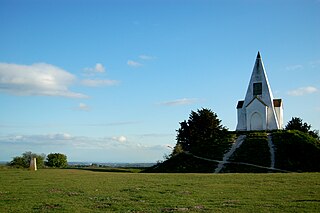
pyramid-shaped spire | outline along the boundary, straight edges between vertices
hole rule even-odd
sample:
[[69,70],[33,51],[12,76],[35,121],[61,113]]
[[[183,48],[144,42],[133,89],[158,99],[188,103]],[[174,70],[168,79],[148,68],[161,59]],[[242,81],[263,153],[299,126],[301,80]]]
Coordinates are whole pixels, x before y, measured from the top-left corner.
[[[245,102],[244,104],[247,104],[252,101],[252,99],[256,97],[257,96],[262,100],[265,102],[270,102],[267,99],[273,100],[273,97],[270,85],[268,79],[260,53],[258,51],[257,56],[251,76],[246,95]],[[262,88],[258,92],[258,84],[261,84]]]
[[267,76],[263,63],[260,52],[258,52],[248,87],[243,105],[241,108],[246,108],[246,121],[241,120],[246,123],[238,124],[243,128],[245,125],[247,130],[252,130],[251,126],[250,128],[252,117],[256,108],[256,106],[260,105],[266,107],[266,111],[264,114],[261,110],[258,114],[262,116],[267,115],[266,122],[267,123],[263,123],[263,129],[279,129],[279,125],[274,108],[273,100],[273,96],[269,82]]
[[257,59],[261,59],[260,52],[258,51],[257,55]]

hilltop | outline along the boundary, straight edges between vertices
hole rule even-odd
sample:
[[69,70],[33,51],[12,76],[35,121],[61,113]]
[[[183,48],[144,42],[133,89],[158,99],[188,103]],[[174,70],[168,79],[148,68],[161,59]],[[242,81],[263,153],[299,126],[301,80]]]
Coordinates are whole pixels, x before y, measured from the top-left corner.
[[[235,173],[252,172],[258,173],[265,172],[277,172],[281,171],[296,172],[320,172],[320,144],[319,140],[311,136],[307,133],[297,130],[280,130],[271,132],[264,131],[248,132],[233,132],[229,131],[227,134],[230,140],[218,146],[207,146],[196,155],[189,152],[183,152],[173,155],[163,162],[148,169],[144,172],[177,172],[192,173],[196,172],[213,173],[218,166],[219,162],[223,160],[223,155],[230,150],[236,138],[242,135],[246,136],[241,146],[234,151],[221,171],[221,173],[226,173],[237,172]],[[268,136],[271,137],[274,147],[274,169],[271,169],[271,156],[270,149],[268,145]],[[199,153],[212,153],[212,155],[204,157]]]

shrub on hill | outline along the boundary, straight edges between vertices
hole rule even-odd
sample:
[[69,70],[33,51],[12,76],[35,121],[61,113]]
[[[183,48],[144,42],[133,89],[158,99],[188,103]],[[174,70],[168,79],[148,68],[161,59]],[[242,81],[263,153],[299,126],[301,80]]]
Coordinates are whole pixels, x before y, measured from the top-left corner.
[[291,171],[316,172],[315,171],[320,172],[320,141],[306,133],[298,130],[289,130],[287,131],[280,131],[273,133],[272,138],[276,149],[275,158],[276,158],[275,165],[278,168]]
[[147,171],[160,172],[213,172],[217,163],[210,161],[202,160],[194,156],[208,159],[221,160],[225,151],[229,149],[234,139],[235,135],[228,132],[227,128],[222,125],[216,114],[209,109],[201,109],[196,112],[192,111],[189,117],[188,121],[184,121],[180,123],[180,127],[177,131],[177,143],[168,159],[161,164],[157,165]]
[[297,117],[293,117],[287,124],[285,128],[287,130],[298,130],[302,132],[307,133],[311,136],[317,139],[320,139],[319,132],[318,130],[311,130],[311,125],[304,122],[303,121],[301,118]]

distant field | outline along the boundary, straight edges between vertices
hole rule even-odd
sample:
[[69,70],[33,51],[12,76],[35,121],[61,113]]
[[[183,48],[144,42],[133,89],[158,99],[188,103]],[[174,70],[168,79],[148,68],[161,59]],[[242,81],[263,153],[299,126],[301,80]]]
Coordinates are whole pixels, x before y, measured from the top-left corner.
[[0,173],[0,212],[49,212],[53,211],[74,212],[110,212],[114,211],[121,212],[320,212],[320,173],[260,174],[155,174],[98,172],[85,170],[63,169],[44,169],[33,172],[27,170],[9,169],[1,168]]

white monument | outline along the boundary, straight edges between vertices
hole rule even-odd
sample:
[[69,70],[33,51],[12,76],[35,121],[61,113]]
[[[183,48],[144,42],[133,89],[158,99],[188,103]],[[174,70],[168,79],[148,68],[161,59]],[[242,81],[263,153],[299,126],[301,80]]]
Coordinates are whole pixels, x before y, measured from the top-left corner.
[[282,129],[283,123],[283,107],[281,99],[273,99],[271,88],[267,77],[261,57],[259,51],[257,56],[247,91],[245,98],[246,99],[238,102],[237,107],[238,121],[236,129],[238,131],[265,130],[271,130]]
[[32,156],[30,163],[30,170],[35,171],[37,170],[36,158],[33,158]]

